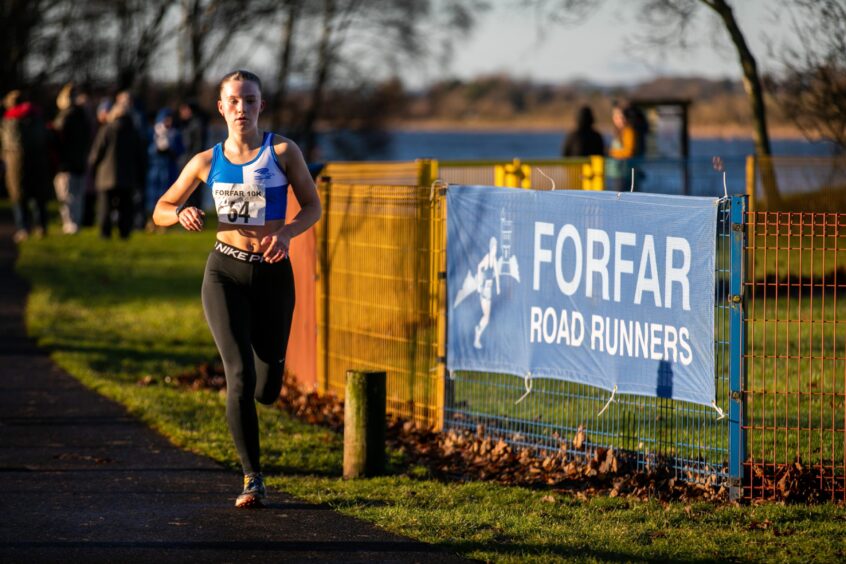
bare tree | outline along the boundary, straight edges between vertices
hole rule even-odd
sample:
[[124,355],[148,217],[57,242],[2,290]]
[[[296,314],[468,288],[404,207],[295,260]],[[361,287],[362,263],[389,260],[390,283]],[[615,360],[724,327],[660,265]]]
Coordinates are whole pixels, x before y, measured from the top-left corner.
[[67,2],[53,2],[43,13],[42,21],[30,50],[31,59],[38,64],[30,65],[30,79],[33,84],[41,84],[71,80],[80,83],[98,83],[112,80],[113,61],[111,57],[113,42],[105,33],[91,33],[91,29],[108,29],[112,16],[100,8],[87,2]]
[[782,204],[771,159],[772,152],[768,130],[763,86],[756,59],[748,45],[744,35],[731,7],[727,0],[643,0],[644,9],[642,13],[643,21],[647,23],[653,38],[659,43],[667,44],[674,43],[682,47],[688,46],[689,36],[686,32],[701,6],[705,6],[716,15],[727,33],[735,49],[742,72],[742,82],[749,101],[754,127],[754,139],[756,154],[761,157],[760,164],[761,177],[767,204],[770,209],[780,209]]
[[117,36],[114,43],[117,84],[119,89],[130,88],[147,79],[148,74],[153,57],[160,45],[164,20],[172,2],[168,0],[119,0],[102,3],[114,10],[117,26]]
[[307,158],[314,158],[316,147],[316,125],[326,111],[324,105],[327,92],[334,84],[358,84],[385,79],[400,72],[403,65],[416,61],[441,49],[440,55],[449,51],[453,43],[447,36],[456,31],[467,31],[472,27],[476,14],[486,8],[486,3],[475,0],[335,0],[322,0],[319,11],[301,15],[318,24],[313,47],[302,51],[309,56],[303,66],[311,70],[306,82],[311,85],[309,97],[301,122],[296,127]]
[[846,0],[797,0],[797,10],[793,14],[793,41],[783,40],[778,57],[781,67],[779,75],[773,83],[773,91],[783,111],[809,139],[823,138],[832,142],[841,153],[846,149]]
[[5,90],[10,90],[24,85],[25,66],[30,55],[33,36],[42,22],[43,14],[47,2],[40,0],[4,0],[0,5],[0,51],[3,55],[0,59],[0,83]]
[[351,15],[361,2],[350,0],[341,10],[341,16],[338,21],[338,0],[323,0],[323,13],[320,39],[317,54],[317,60],[311,94],[310,103],[304,118],[301,132],[305,155],[308,160],[313,160],[317,148],[315,127],[316,121],[321,112],[325,88],[339,45],[343,43],[341,38],[351,22]]
[[181,0],[182,16],[182,29],[186,37],[188,48],[188,78],[182,89],[185,96],[194,97],[198,95],[206,73],[213,59],[221,53],[232,41],[235,36],[271,15],[279,9],[278,2],[258,0]]
[[515,0],[515,6],[522,10],[527,8],[532,10],[541,36],[545,35],[549,25],[562,25],[570,27],[574,27],[582,24],[602,6],[604,0]]
[[293,41],[303,8],[302,3],[298,0],[285,0],[282,4],[283,18],[279,57],[279,70],[277,74],[276,89],[272,102],[273,114],[273,128],[279,131],[283,126],[285,113],[287,109],[287,96],[294,52],[294,45]]
[[[9,26],[0,35],[0,46],[7,54],[1,72],[9,77],[3,79],[6,84],[26,83],[37,85],[65,80],[115,82],[119,88],[128,88],[147,76],[155,54],[159,48],[164,22],[171,4],[166,0],[128,0],[75,2],[71,0],[35,1],[2,3],[2,26]],[[2,48],[4,42],[11,43]]]

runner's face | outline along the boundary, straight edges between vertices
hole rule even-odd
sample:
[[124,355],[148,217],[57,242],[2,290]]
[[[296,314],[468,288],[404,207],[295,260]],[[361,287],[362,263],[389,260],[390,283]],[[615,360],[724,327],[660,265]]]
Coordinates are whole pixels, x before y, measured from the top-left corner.
[[230,80],[223,85],[218,103],[218,110],[224,118],[230,130],[243,131],[256,128],[259,113],[264,109],[265,103],[261,96],[260,90],[257,84],[248,80]]

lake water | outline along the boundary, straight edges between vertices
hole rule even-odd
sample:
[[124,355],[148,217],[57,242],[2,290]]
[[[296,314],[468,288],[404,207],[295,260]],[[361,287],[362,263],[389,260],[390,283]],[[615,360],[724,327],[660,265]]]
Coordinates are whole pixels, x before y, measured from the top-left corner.
[[[394,131],[376,137],[370,147],[364,147],[360,140],[352,138],[342,133],[334,133],[321,136],[320,143],[324,160],[412,160],[419,158],[431,158],[443,160],[488,159],[534,159],[558,157],[565,137],[563,133],[528,131]],[[721,156],[725,158],[745,156],[754,153],[754,142],[750,139],[692,138],[690,148],[692,158],[699,159]],[[821,156],[831,154],[831,145],[824,143],[812,143],[802,139],[774,139],[772,143],[774,154],[793,156]]]
[[[564,133],[529,131],[394,131],[377,134],[365,140],[342,132],[320,135],[321,160],[370,160],[403,161],[425,158],[443,160],[472,160],[551,159],[558,158],[564,138]],[[731,194],[746,192],[746,156],[754,153],[753,139],[693,138],[690,142],[691,157],[686,164],[677,159],[650,159],[640,165],[635,190],[655,193],[722,196],[725,189]],[[832,154],[831,144],[809,142],[802,139],[774,139],[772,143],[774,154],[781,156],[827,156]],[[788,193],[816,190],[821,180],[816,176],[828,174],[827,170],[820,168],[799,183],[794,179],[782,186],[783,192]],[[726,186],[724,190],[722,174],[714,171],[711,159],[715,156],[720,156],[725,164]],[[606,179],[606,187],[614,186],[614,180]],[[628,180],[619,180],[621,184],[629,185]]]

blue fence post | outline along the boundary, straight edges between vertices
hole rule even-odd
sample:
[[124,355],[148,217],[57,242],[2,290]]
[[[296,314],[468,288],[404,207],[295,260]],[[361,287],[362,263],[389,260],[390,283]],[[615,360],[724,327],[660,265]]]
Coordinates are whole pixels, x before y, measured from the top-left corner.
[[731,226],[730,265],[730,333],[729,352],[730,356],[729,377],[729,450],[730,499],[737,499],[743,495],[743,464],[746,459],[747,442],[745,414],[746,360],[746,321],[744,313],[743,285],[745,276],[746,248],[746,213],[748,196],[732,196],[730,218]]

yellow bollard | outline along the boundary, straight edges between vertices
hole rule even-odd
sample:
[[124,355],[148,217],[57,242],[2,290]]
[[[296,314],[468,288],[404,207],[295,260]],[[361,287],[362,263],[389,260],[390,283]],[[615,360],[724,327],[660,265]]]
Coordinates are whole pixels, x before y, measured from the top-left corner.
[[531,188],[531,167],[528,165],[523,165],[520,160],[515,158],[510,164],[495,165],[495,185],[505,187]]

